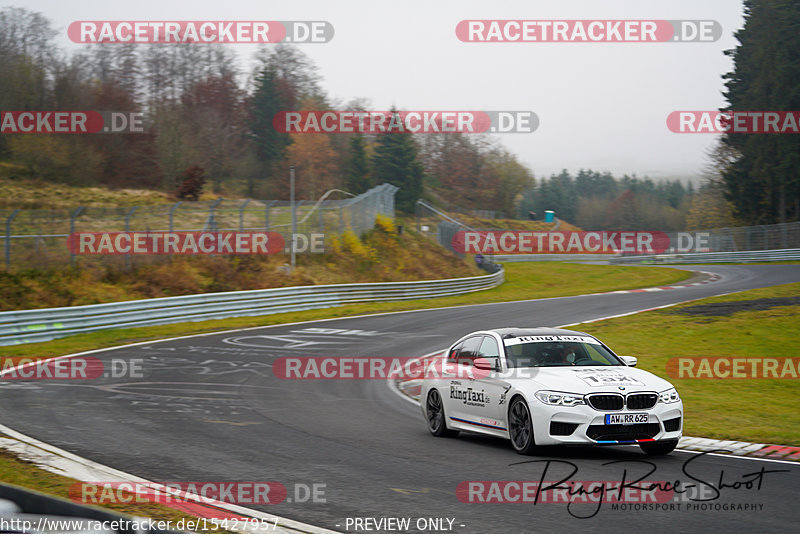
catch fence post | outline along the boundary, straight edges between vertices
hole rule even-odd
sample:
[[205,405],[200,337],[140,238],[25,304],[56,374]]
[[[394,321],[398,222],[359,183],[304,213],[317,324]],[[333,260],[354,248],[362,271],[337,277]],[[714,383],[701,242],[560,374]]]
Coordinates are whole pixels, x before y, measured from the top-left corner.
[[[82,214],[86,207],[81,206],[76,209],[70,213],[70,238],[75,232],[75,222],[77,218]],[[75,246],[74,241],[70,251],[70,264],[74,266],[75,258],[75,254],[74,250]]]
[[11,225],[12,220],[16,217],[20,210],[19,209],[15,209],[6,220],[5,229],[5,241],[4,245],[5,251],[5,264],[6,270],[10,270],[10,247]]

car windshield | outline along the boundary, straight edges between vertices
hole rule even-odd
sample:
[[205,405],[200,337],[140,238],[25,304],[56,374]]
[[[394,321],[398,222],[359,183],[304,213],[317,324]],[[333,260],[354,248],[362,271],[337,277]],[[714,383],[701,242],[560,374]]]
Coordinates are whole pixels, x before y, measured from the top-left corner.
[[621,366],[625,365],[622,361],[597,341],[590,338],[582,338],[590,341],[548,341],[544,340],[522,341],[526,338],[516,338],[511,340],[506,340],[506,356],[509,368],[545,367],[566,366]]

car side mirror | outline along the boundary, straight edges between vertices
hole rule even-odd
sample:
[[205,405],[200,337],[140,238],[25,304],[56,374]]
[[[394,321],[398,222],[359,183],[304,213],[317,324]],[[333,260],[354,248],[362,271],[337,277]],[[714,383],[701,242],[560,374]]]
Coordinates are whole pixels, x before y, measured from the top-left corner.
[[498,370],[495,362],[487,358],[477,358],[473,360],[473,364],[475,368],[482,370],[490,371],[494,371]]
[[636,357],[632,356],[620,356],[620,359],[628,366],[632,367],[636,367],[638,360]]

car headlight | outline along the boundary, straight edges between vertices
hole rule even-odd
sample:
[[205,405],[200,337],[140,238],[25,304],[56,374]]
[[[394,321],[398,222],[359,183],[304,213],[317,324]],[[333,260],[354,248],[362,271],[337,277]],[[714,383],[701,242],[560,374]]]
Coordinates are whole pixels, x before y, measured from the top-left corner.
[[675,388],[672,388],[659,393],[659,402],[666,403],[673,403],[678,402],[681,400],[677,391]]
[[545,404],[561,406],[569,406],[584,405],[585,403],[582,395],[562,392],[550,391],[539,391],[535,393],[536,398]]

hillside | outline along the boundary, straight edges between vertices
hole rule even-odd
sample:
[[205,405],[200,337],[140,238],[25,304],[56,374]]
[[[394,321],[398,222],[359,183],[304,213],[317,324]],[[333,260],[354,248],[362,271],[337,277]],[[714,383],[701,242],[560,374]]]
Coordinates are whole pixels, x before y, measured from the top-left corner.
[[[123,207],[142,205],[163,204],[174,200],[168,193],[147,189],[113,189],[101,186],[76,186],[30,179],[16,179],[7,177],[12,174],[15,166],[0,162],[0,209],[64,209],[75,208],[79,206],[96,207],[108,206]],[[205,192],[200,200],[212,200],[221,195]]]
[[[554,229],[556,223],[550,223],[539,220],[534,221],[518,219],[487,219],[460,213],[450,214],[454,218],[474,228],[481,229],[486,229],[490,228],[514,230],[548,231]],[[581,228],[562,220],[558,226],[557,230],[562,231],[580,231]]]
[[267,256],[183,256],[168,258],[161,256],[137,257],[132,270],[126,270],[119,264],[98,261],[94,258],[85,258],[74,266],[0,272],[0,310],[27,309],[77,305],[212,292],[257,289],[288,286],[359,282],[437,279],[485,274],[476,268],[471,258],[461,259],[438,246],[434,241],[406,229],[400,236],[392,222],[380,217],[377,226],[360,239],[351,233],[332,238],[324,254],[298,254],[296,269],[290,273],[286,254]]

